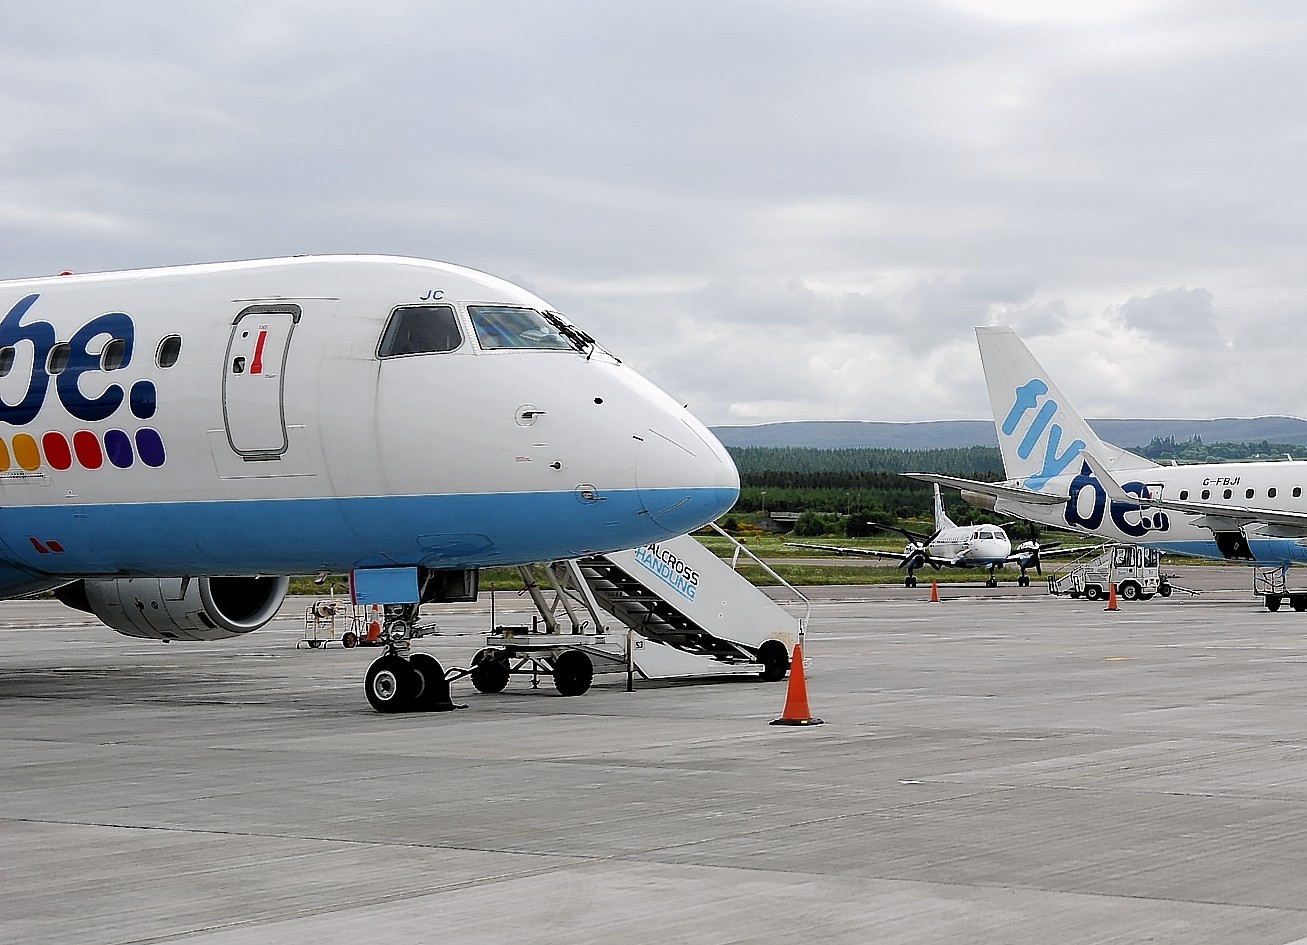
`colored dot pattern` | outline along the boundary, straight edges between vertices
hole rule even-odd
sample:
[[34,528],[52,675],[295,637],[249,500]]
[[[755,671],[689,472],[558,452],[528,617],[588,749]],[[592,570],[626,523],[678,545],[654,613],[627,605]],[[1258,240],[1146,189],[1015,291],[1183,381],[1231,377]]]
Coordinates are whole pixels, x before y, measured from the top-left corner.
[[[27,472],[36,472],[44,466],[55,471],[66,471],[77,467],[87,470],[98,470],[108,463],[119,469],[129,469],[138,462],[146,467],[159,468],[166,462],[166,451],[161,435],[154,428],[143,427],[132,434],[120,429],[111,429],[104,432],[103,439],[93,431],[80,430],[70,437],[54,430],[41,435],[40,440],[28,433],[16,433],[8,442],[0,435],[0,473],[8,472],[16,467]],[[142,398],[143,411],[152,414],[154,403],[151,389],[150,396]]]

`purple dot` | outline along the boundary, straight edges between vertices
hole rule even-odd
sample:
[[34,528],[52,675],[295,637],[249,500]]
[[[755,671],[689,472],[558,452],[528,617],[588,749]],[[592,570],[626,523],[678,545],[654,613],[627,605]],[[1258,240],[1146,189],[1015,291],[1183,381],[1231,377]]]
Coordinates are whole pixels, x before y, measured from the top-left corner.
[[147,380],[141,380],[132,385],[130,392],[130,408],[133,415],[140,419],[150,419],[155,413],[157,408],[156,389],[153,383]]
[[111,464],[119,468],[128,469],[134,462],[134,453],[130,437],[123,430],[113,429],[106,432],[104,438],[105,452]]
[[136,432],[135,440],[137,451],[143,463],[151,467],[157,468],[163,465],[165,461],[165,451],[163,442],[158,432],[150,428],[142,428]]

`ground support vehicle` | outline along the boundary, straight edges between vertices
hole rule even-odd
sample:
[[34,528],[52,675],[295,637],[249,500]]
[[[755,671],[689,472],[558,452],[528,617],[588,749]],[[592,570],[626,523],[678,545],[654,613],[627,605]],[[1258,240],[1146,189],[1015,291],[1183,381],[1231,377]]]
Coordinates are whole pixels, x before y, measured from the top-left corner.
[[1155,549],[1132,545],[1113,544],[1095,550],[1059,569],[1048,577],[1049,593],[1056,595],[1066,594],[1071,597],[1095,600],[1107,597],[1114,583],[1118,597],[1124,600],[1147,600],[1156,595],[1168,598],[1178,588],[1161,569],[1161,553]]
[[[804,632],[811,609],[806,598],[737,542],[732,561],[723,560],[689,535],[635,549],[520,568],[526,594],[536,609],[528,622],[498,625],[492,610],[492,631],[467,670],[453,672],[451,680],[466,673],[480,692],[502,692],[512,675],[530,675],[533,687],[546,675],[562,695],[584,694],[597,673],[625,673],[629,680],[744,675],[779,681],[788,673],[792,650]],[[748,556],[784,586],[791,608],[802,608],[802,616],[795,616],[736,571],[741,554]]]

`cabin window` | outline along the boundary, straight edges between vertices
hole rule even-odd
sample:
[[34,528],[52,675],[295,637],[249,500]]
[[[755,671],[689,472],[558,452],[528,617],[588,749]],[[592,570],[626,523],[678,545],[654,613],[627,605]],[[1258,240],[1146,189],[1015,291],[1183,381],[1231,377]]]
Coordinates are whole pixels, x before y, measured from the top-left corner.
[[123,367],[126,359],[127,341],[121,338],[112,338],[102,349],[100,357],[100,369],[104,371],[112,371]]
[[1179,499],[1183,501],[1188,499],[1189,494],[1188,490],[1181,490],[1179,494]]
[[574,350],[579,346],[561,332],[559,326],[540,312],[527,308],[499,305],[468,305],[468,312],[480,346],[484,349],[522,348]]
[[182,338],[178,335],[170,335],[161,340],[156,352],[156,362],[159,367],[164,369],[169,368],[177,363],[182,345]]
[[1274,499],[1277,495],[1278,491],[1276,487],[1270,487],[1267,491],[1268,497]]
[[1295,499],[1301,497],[1302,491],[1301,487],[1295,486],[1292,491],[1292,495]]
[[16,357],[16,351],[14,347],[10,346],[0,348],[0,377],[4,377],[9,375],[13,369]]
[[1245,497],[1249,499],[1253,498],[1256,491],[1250,488],[1246,490]]
[[1201,494],[1201,498],[1204,500],[1208,500],[1210,497],[1210,490],[1204,489]]
[[1222,496],[1226,499],[1230,499],[1232,496],[1232,489],[1225,489]]
[[454,351],[462,344],[462,335],[459,329],[454,309],[446,305],[400,307],[394,310],[383,333],[378,350],[379,357],[383,358]]
[[50,350],[47,362],[47,373],[53,376],[62,373],[67,366],[70,355],[70,345],[66,342],[61,342],[54,345]]

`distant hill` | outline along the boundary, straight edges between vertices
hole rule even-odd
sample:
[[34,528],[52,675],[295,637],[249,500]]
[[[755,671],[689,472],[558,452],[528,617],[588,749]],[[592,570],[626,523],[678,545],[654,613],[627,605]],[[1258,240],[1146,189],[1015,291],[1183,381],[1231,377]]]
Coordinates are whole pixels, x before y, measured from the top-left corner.
[[[900,423],[873,421],[797,421],[746,426],[719,426],[711,428],[725,446],[805,447],[829,449],[863,447],[906,449],[939,449],[975,446],[998,447],[993,421],[986,420],[949,420]],[[1307,420],[1280,416],[1252,418],[1227,418],[1203,420],[1160,419],[1089,420],[1090,425],[1104,441],[1123,447],[1148,445],[1154,437],[1174,437],[1177,443],[1199,436],[1205,444],[1268,441],[1272,443],[1307,445]]]

